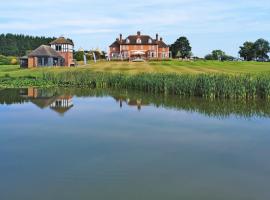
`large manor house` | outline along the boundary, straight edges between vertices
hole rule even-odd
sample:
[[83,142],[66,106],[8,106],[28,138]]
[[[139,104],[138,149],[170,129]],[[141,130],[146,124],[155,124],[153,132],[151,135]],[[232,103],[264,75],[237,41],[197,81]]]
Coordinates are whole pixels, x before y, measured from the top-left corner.
[[[109,48],[108,56],[108,60],[119,60],[138,61],[142,61],[154,59],[160,59],[158,60],[166,59],[170,58],[169,47],[157,33],[155,39],[147,35],[143,35],[138,31],[136,35],[131,35],[124,39],[122,33],[116,40]],[[76,62],[74,59],[74,44],[72,40],[63,37],[59,37],[47,45],[42,45],[28,54],[27,56],[20,58],[20,63],[21,67],[26,68],[42,67],[51,66],[75,66]]]
[[115,59],[131,60],[136,60],[163,59],[168,59],[170,56],[169,49],[169,45],[165,44],[162,37],[159,38],[159,36],[157,33],[155,39],[147,35],[142,35],[140,31],[138,31],[136,35],[131,35],[124,39],[121,33],[120,37],[116,39],[116,41],[110,46],[109,55],[110,59]]

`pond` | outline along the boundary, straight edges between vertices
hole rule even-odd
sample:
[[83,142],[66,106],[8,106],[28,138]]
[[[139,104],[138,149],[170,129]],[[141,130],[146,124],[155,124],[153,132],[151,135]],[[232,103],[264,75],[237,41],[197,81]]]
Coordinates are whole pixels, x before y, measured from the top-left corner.
[[174,200],[178,199],[193,200],[262,200],[270,198],[270,103],[266,101],[255,100],[249,101],[209,100],[168,96],[154,95],[124,90],[101,90],[62,88],[43,89],[29,88],[25,89],[0,89],[0,123],[1,127],[0,136],[0,199],[7,200],[61,200],[92,200]]

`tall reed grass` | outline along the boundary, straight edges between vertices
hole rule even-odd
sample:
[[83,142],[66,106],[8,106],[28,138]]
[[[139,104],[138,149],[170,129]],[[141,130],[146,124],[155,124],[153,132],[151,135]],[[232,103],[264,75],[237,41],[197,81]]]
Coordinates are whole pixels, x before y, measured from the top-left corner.
[[133,89],[151,93],[160,93],[173,95],[202,97],[207,98],[226,98],[230,99],[247,98],[245,99],[254,98],[270,98],[270,75],[236,75],[214,74],[200,74],[196,75],[180,74],[149,74],[149,73],[133,75],[106,73],[80,72],[70,71],[68,72],[53,73],[49,72],[43,74],[43,80],[51,82],[57,85],[66,86],[88,87],[97,88],[110,88]]

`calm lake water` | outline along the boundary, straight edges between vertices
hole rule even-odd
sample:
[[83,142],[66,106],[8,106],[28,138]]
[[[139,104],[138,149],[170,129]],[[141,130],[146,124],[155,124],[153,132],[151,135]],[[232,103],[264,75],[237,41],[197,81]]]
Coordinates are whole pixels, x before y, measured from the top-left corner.
[[191,98],[168,97],[125,91],[78,89],[54,89],[40,90],[30,88],[26,89],[0,90],[0,200],[7,200],[164,200],[266,200],[270,198],[270,103],[262,101],[213,101]]

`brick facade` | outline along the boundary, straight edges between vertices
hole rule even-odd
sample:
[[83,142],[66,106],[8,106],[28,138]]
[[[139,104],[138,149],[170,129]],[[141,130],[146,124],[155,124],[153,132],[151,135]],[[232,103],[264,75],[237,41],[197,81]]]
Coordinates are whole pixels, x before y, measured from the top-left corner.
[[111,59],[133,60],[138,58],[146,60],[155,59],[169,59],[170,57],[169,46],[165,44],[162,38],[159,38],[158,34],[157,34],[155,39],[154,39],[147,35],[143,35],[142,36],[140,32],[137,32],[137,35],[133,35],[129,36],[125,39],[124,40],[121,33],[120,37],[116,39],[116,40],[109,48],[109,55],[110,59]]
[[30,53],[27,58],[21,58],[23,61],[24,66],[21,63],[21,67],[27,67],[30,68],[38,67],[55,66],[71,66],[75,65],[73,57],[74,45],[72,41],[63,37],[60,37],[50,43],[50,46],[44,45],[42,45]]

